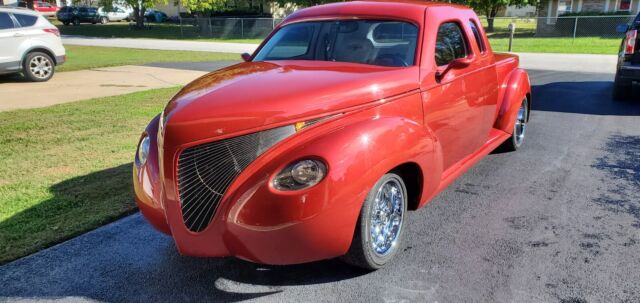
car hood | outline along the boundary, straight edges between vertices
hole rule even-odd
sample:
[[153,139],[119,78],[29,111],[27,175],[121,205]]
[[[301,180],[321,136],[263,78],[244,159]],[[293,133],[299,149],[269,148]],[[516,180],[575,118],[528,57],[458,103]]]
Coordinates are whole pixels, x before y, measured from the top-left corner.
[[341,62],[301,61],[269,61],[240,63],[205,75],[187,85],[168,103],[164,113],[166,119],[165,132],[167,136],[173,134],[181,137],[179,141],[186,143],[258,128],[267,128],[271,125],[298,122],[311,117],[320,117],[325,114],[331,114],[370,102],[407,92],[418,88],[419,71],[417,67],[394,68]]

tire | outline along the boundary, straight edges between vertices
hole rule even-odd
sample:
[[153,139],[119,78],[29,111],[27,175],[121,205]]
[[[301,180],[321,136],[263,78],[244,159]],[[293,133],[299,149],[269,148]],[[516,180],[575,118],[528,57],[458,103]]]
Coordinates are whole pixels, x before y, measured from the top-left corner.
[[510,138],[503,143],[498,147],[497,151],[502,152],[512,152],[517,150],[521,147],[524,142],[526,132],[526,128],[529,118],[529,102],[526,97],[522,102],[517,115],[516,116],[516,120],[514,125],[514,129]]
[[612,92],[612,96],[614,100],[626,100],[630,98],[631,96],[632,89],[632,85],[629,83],[625,83],[624,81],[620,80],[618,76],[616,75],[614,82],[613,90]]
[[63,25],[67,26],[71,23],[67,21],[66,21],[62,23],[64,24]]
[[54,75],[55,71],[55,64],[52,58],[48,54],[41,52],[32,52],[27,55],[23,63],[23,73],[26,79],[33,82],[42,82],[47,81]]
[[[406,217],[408,200],[406,187],[401,177],[394,173],[387,173],[377,181],[367,196],[363,204],[356,227],[351,245],[346,255],[341,258],[346,263],[369,270],[375,270],[381,268],[391,260],[400,249],[404,222]],[[377,235],[386,241],[376,243],[373,238]],[[374,226],[378,226],[379,232],[376,232]],[[385,227],[380,231],[381,225]],[[396,195],[390,195],[395,191]]]
[[107,17],[101,17],[100,19],[100,23],[103,24],[107,24],[109,21]]
[[80,24],[80,22],[79,18],[74,18],[72,21],[72,22],[74,26],[79,26]]

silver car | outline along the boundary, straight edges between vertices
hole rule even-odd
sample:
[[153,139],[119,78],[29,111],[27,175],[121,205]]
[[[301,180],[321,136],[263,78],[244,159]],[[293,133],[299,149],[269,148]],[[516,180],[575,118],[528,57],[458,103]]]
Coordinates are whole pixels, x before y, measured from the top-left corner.
[[40,82],[49,80],[55,72],[55,66],[62,64],[66,61],[65,49],[62,44],[59,30],[38,12],[22,8],[0,6],[0,52],[0,74],[5,74],[22,72],[27,80]]

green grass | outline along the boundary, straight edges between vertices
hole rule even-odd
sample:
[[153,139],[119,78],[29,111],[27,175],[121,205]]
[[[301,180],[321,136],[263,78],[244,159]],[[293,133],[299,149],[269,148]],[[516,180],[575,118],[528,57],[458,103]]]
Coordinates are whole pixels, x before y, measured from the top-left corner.
[[166,39],[189,40],[208,41],[238,43],[247,43],[256,44],[260,43],[262,39],[214,38],[207,36],[198,36],[191,26],[182,26],[183,32],[181,33],[179,25],[167,23],[159,24],[150,24],[148,29],[131,29],[127,22],[111,23],[104,25],[81,24],[80,26],[64,26],[56,20],[54,23],[60,30],[63,35],[76,35],[96,37],[121,38],[145,38]]
[[[573,40],[569,38],[515,38],[513,42],[513,52],[519,52],[542,53],[571,53],[594,54],[609,54],[613,55],[617,54],[621,39],[615,38],[577,38]],[[508,51],[508,38],[490,38],[490,42],[494,51]]]
[[167,88],[65,104],[45,108],[0,112],[0,206],[0,264],[32,253],[100,226],[135,210],[132,196],[131,167],[139,135],[150,119],[159,113],[171,96],[177,92],[177,88]]
[[136,65],[154,62],[183,62],[187,61],[192,62],[222,60],[240,60],[239,54],[206,52],[153,50],[101,47],[65,45],[67,59],[66,63],[56,68],[57,71],[70,71],[101,67],[115,66],[132,64]]

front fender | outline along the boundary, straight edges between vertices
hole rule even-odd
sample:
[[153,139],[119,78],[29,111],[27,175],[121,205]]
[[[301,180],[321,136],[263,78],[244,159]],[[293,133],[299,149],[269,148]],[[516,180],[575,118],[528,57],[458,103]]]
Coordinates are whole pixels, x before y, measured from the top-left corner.
[[529,97],[529,107],[531,104],[530,94],[531,90],[530,83],[528,75],[524,69],[519,68],[512,71],[506,79],[504,84],[502,86],[504,90],[503,97],[498,112],[494,128],[499,129],[510,134],[513,133],[513,130],[517,113],[525,97]]
[[155,228],[164,233],[170,234],[170,230],[166,220],[165,213],[161,203],[161,184],[159,170],[157,135],[160,115],[156,115],[150,122],[141,136],[139,142],[144,135],[149,136],[150,140],[150,148],[147,160],[144,164],[138,162],[137,155],[133,164],[133,183],[135,200],[140,210],[147,219]]
[[[349,123],[321,126],[270,151],[268,156],[251,165],[260,168],[233,183],[240,185],[233,192],[223,213],[226,224],[225,245],[233,255],[261,263],[278,264],[299,263],[335,257],[346,253],[350,245],[361,208],[367,194],[380,177],[399,165],[406,163],[416,163],[423,173],[429,171],[429,176],[421,178],[423,192],[431,192],[436,190],[441,170],[428,165],[437,162],[433,139],[422,125],[403,117],[390,117],[372,118],[351,118]],[[328,166],[328,174],[318,185],[305,190],[290,192],[279,191],[271,185],[272,177],[293,161],[306,158],[322,159]]]

